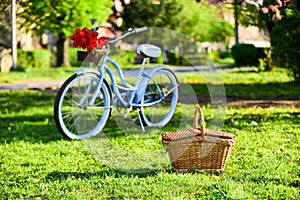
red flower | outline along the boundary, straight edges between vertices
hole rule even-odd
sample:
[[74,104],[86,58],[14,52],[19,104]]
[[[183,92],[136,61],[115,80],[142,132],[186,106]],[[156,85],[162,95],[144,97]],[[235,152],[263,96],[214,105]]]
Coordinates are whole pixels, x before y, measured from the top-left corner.
[[81,30],[80,29],[80,28],[76,28],[75,31],[78,35]]
[[87,49],[90,53],[95,47],[95,46],[91,44],[87,46]]
[[71,36],[69,37],[73,40],[76,40],[77,34],[75,33]]
[[97,38],[98,34],[98,32],[94,32],[90,35],[94,38]]
[[86,38],[81,38],[81,43],[83,44],[87,44],[88,43],[88,39]]
[[83,32],[87,34],[90,34],[90,30],[89,29],[85,27],[85,28],[82,29]]
[[109,43],[106,37],[103,37],[97,38],[98,36],[98,32],[92,32],[87,28],[86,27],[82,29],[76,28],[75,33],[70,36],[70,39],[74,40],[73,45],[75,47],[86,49],[90,52],[94,50],[94,48],[98,47],[99,48],[103,48],[103,46],[108,44]]
[[85,36],[85,33],[81,30],[78,32],[78,36],[83,37]]
[[88,45],[87,44],[83,44],[82,42],[81,46],[83,49],[87,48]]
[[105,45],[109,43],[109,42],[106,37],[101,37],[97,40],[103,44],[105,44]]
[[90,41],[90,43],[95,43],[96,45],[97,41],[97,38],[91,38]]
[[79,45],[77,41],[74,41],[73,44],[74,47],[79,47]]

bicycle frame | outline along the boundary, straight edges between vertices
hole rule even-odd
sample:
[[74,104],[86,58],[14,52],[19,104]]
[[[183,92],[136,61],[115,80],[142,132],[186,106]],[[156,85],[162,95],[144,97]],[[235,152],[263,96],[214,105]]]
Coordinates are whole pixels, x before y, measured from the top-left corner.
[[[145,68],[146,58],[143,58],[143,60],[140,69],[139,67],[138,75],[135,82],[134,87],[125,80],[124,75],[120,67],[115,61],[110,58],[109,58],[107,53],[105,53],[102,61],[99,67],[100,74],[103,74],[100,78],[99,84],[103,84],[102,83],[105,78],[103,71],[102,73],[103,69],[104,68],[110,79],[113,92],[124,107],[127,107],[132,108],[130,107],[150,106],[158,103],[163,100],[162,99],[162,94],[159,88],[160,87],[156,87],[158,88],[160,95],[161,98],[159,100],[149,103],[141,105],[139,102],[140,102],[140,98],[137,98],[135,102],[134,103],[134,98],[137,97],[141,97],[146,85],[140,83],[144,82],[145,78],[151,79],[153,80],[156,86],[157,86],[157,84],[155,80],[144,70]],[[122,85],[118,85],[112,71],[108,68],[107,62],[112,64],[117,71],[118,77],[120,78]],[[129,101],[125,101],[123,97],[121,95],[119,89],[121,89],[131,93],[130,96]]]
[[[74,71],[77,74],[81,74],[87,72],[92,72],[97,74],[100,78],[98,82],[94,93],[88,104],[88,105],[92,106],[101,88],[104,81],[108,82],[105,76],[106,72],[108,74],[111,81],[110,92],[115,94],[118,101],[120,101],[123,106],[128,108],[146,106],[151,106],[156,104],[162,101],[163,99],[162,91],[160,89],[157,85],[157,83],[151,76],[152,72],[157,70],[160,66],[151,69],[148,73],[144,70],[145,68],[146,58],[144,58],[140,67],[138,73],[134,86],[130,84],[125,80],[124,75],[119,65],[112,59],[108,57],[108,52],[105,52],[99,66],[98,71],[90,68],[82,68]],[[146,87],[146,82],[149,78],[152,80],[157,88],[160,95],[160,97],[158,100],[142,104],[140,103],[144,91]],[[122,86],[117,84],[116,80],[113,73],[106,63],[111,63],[117,71],[118,76],[121,80]],[[129,92],[131,92],[130,96],[129,101],[125,101],[121,95],[119,89]],[[87,89],[80,102],[84,102],[86,98],[90,91],[92,83],[91,82]]]

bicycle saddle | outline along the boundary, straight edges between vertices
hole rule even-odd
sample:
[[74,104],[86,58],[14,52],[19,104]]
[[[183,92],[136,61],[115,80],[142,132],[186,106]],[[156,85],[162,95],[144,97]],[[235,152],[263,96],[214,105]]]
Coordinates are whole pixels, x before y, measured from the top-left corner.
[[142,44],[138,46],[136,51],[138,51],[136,52],[144,57],[150,57],[154,58],[159,57],[161,53],[161,49],[158,47],[153,45],[147,44]]

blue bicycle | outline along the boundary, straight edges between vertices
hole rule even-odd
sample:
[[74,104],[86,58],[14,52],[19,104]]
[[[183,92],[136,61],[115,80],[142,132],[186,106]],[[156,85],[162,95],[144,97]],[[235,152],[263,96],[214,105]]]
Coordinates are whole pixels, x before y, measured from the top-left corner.
[[[130,29],[119,38],[110,41],[106,48],[102,51],[103,53],[98,69],[88,68],[81,68],[75,71],[74,75],[67,79],[58,91],[55,101],[54,110],[54,116],[57,128],[65,138],[72,139],[83,139],[98,135],[104,127],[110,115],[112,115],[114,106],[126,110],[123,117],[124,120],[129,119],[129,113],[137,109],[139,124],[144,132],[145,130],[144,126],[155,127],[163,127],[170,121],[175,112],[177,105],[179,93],[178,88],[179,86],[177,78],[174,72],[166,66],[162,65],[155,66],[149,70],[145,70],[146,59],[159,57],[161,53],[161,49],[156,46],[148,44],[140,44],[135,51],[143,57],[134,85],[127,82],[121,69],[117,63],[109,57],[110,50],[109,44],[113,44],[129,35],[148,30],[147,26],[142,28]],[[108,64],[112,65],[116,70],[122,84],[118,84],[114,75]]]

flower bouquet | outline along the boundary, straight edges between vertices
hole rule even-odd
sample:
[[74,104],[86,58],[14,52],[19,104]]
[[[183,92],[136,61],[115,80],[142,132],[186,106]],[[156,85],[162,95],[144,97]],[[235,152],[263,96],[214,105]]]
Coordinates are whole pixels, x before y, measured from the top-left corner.
[[[92,50],[97,49],[101,49],[106,45],[109,43],[106,37],[99,37],[99,36],[98,32],[89,30],[89,29],[85,27],[85,28],[82,29],[76,28],[75,33],[70,37],[73,42],[73,46],[77,48],[80,48],[84,50],[86,49],[88,51],[77,51],[77,57],[78,61],[84,61],[85,59],[89,59],[87,61],[93,62],[97,62],[100,60],[101,56],[100,54]],[[91,56],[89,54],[92,52]]]

